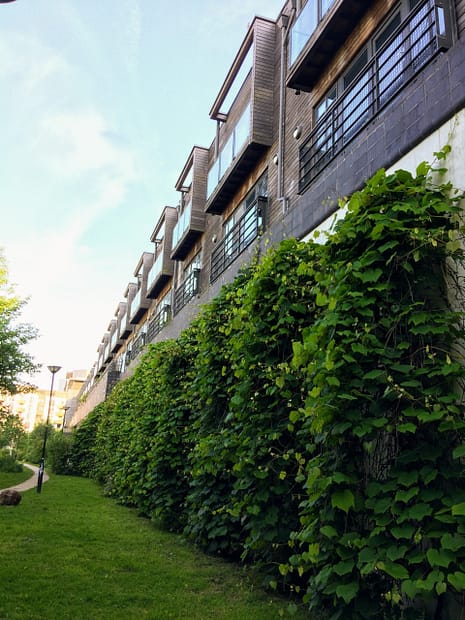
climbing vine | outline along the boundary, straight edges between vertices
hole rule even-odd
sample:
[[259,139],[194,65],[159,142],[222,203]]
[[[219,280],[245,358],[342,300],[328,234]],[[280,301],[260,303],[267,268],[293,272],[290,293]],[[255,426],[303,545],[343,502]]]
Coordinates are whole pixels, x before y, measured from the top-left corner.
[[[324,243],[285,240],[244,271],[209,304],[178,340],[152,345],[133,376],[116,387],[108,401],[96,409],[76,432],[75,447],[85,458],[85,471],[103,482],[110,494],[189,538],[208,551],[262,565],[269,586],[290,588],[301,594],[315,617],[350,618],[422,618],[428,610],[440,618],[445,608],[461,605],[465,584],[465,425],[463,401],[463,317],[459,279],[463,256],[460,196],[443,178],[447,148],[436,154],[439,165],[421,164],[414,175],[402,170],[389,174],[381,170],[344,204],[348,213]],[[93,446],[89,446],[89,428],[98,427]]]

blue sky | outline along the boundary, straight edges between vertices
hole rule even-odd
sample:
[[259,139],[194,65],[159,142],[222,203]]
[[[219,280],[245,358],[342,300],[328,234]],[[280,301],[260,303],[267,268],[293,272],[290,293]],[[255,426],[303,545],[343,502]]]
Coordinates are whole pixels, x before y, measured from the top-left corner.
[[[41,337],[28,348],[38,363],[62,365],[63,371],[90,367],[96,359],[96,350],[144,250],[153,250],[149,238],[163,206],[177,204],[178,194],[173,188],[193,145],[210,146],[216,125],[207,115],[254,15],[276,18],[285,0],[180,0],[170,3],[153,0],[20,0],[0,6],[0,148],[2,163],[0,168],[1,246],[5,251],[11,278],[21,296],[30,298],[21,318],[37,326]],[[50,374],[46,370],[34,379],[41,388],[50,385]]]

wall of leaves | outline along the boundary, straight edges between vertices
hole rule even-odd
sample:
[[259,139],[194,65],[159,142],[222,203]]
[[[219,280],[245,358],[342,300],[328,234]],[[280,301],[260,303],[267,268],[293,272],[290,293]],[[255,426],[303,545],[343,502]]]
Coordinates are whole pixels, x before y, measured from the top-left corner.
[[116,386],[108,401],[98,406],[74,433],[74,459],[82,473],[101,481],[107,493],[175,532],[181,532],[208,552],[261,566],[268,587],[291,589],[303,597],[312,618],[402,618],[447,617],[461,607],[465,583],[465,424],[463,400],[463,315],[460,303],[463,254],[460,194],[444,181],[443,163],[449,148],[436,154],[435,167],[423,162],[414,175],[401,170],[389,175],[381,170],[348,200],[348,214],[325,244],[288,239],[271,249],[221,291],[178,340],[151,345],[132,377]]

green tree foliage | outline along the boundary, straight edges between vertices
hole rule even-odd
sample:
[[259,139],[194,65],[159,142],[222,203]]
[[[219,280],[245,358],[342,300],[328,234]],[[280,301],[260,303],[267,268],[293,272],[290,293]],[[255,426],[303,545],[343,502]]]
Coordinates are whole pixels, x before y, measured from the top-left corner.
[[23,350],[24,346],[37,337],[37,332],[31,325],[18,323],[17,320],[25,303],[16,296],[13,289],[8,282],[8,272],[5,259],[0,248],[0,392],[16,393],[22,386],[21,373],[31,374],[38,369],[34,363],[32,357]]
[[268,583],[301,591],[314,615],[334,618],[423,618],[428,605],[439,619],[443,605],[458,601],[465,591],[465,444],[463,343],[465,335],[462,308],[452,307],[461,291],[451,294],[464,258],[460,204],[461,197],[427,164],[419,165],[416,176],[402,170],[388,175],[381,170],[347,202],[347,215],[324,245],[285,240],[223,289],[179,339],[151,346],[133,376],[116,387],[108,401],[99,406],[76,432],[73,449],[83,471],[102,481],[113,496],[185,535],[210,552],[268,566]]
[[[46,429],[47,429],[47,436],[46,449],[52,439],[57,431],[53,428],[53,425],[48,424],[48,429],[45,423],[39,423],[32,431],[26,435],[25,440],[21,447],[21,457],[28,462],[38,464],[40,461],[42,454],[44,440]],[[46,461],[48,461],[48,457],[46,455]]]
[[20,443],[25,434],[25,431],[19,416],[11,414],[9,410],[0,404],[0,449],[4,447],[9,447],[13,452],[14,455]]

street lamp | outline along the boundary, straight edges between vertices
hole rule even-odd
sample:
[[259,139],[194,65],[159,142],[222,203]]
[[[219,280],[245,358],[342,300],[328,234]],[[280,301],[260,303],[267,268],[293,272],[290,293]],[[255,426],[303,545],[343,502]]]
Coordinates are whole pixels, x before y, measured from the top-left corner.
[[48,407],[48,411],[46,421],[42,451],[39,467],[38,476],[37,489],[37,493],[41,492],[42,485],[44,473],[45,460],[45,456],[47,437],[51,406],[53,391],[54,380],[55,374],[62,368],[59,366],[48,366],[48,370],[50,371],[52,375],[51,384]]

